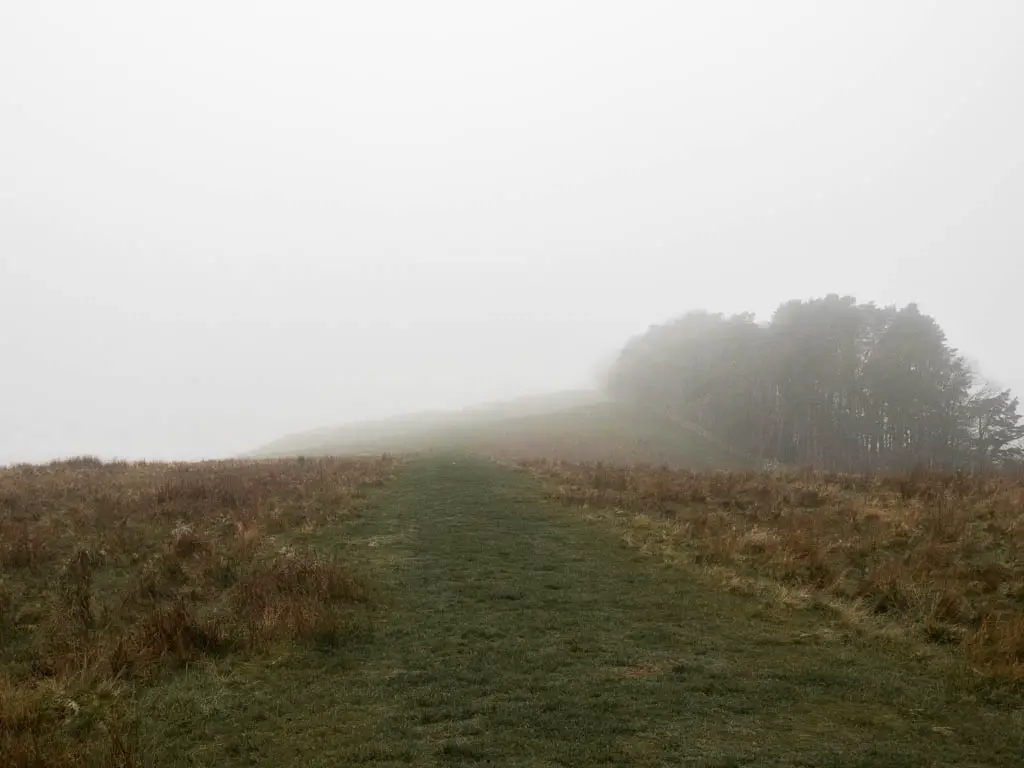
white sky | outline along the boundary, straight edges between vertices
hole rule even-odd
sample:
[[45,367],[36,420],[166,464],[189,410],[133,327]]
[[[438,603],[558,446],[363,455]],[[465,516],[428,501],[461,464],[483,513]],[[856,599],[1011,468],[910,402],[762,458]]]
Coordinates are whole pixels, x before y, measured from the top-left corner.
[[108,457],[191,458],[237,453],[299,428],[587,384],[596,366],[633,333],[692,308],[770,313],[783,300],[840,292],[883,303],[917,301],[990,376],[1024,393],[1019,301],[1024,277],[1024,3],[1006,2],[555,2],[407,2],[12,0],[0,3],[0,463],[90,452]]

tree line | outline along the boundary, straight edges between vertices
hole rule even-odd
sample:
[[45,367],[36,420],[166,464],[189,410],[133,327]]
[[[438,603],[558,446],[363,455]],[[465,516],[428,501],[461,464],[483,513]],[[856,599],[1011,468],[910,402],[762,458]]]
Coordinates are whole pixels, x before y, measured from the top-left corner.
[[902,308],[857,302],[854,297],[830,295],[823,298],[783,303],[767,323],[757,323],[751,313],[728,316],[702,311],[691,312],[667,324],[656,326],[627,343],[608,373],[607,386],[612,396],[658,409],[665,416],[693,426],[757,459],[843,471],[897,470],[918,467],[981,470],[1006,467],[1022,460],[1021,440],[1024,436],[1017,396],[986,382],[948,342],[941,326],[912,303]]

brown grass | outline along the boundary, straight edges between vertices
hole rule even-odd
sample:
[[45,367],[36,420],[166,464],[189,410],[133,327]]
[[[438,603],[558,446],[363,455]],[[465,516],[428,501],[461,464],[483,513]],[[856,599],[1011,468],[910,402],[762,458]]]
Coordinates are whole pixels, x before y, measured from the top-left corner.
[[605,511],[622,526],[626,542],[676,559],[701,564],[733,583],[745,579],[804,595],[807,601],[832,605],[849,617],[882,617],[924,641],[959,646],[974,669],[983,676],[1024,684],[1024,479],[1008,476],[918,472],[899,475],[857,476],[813,472],[681,472],[651,467],[629,468],[532,460],[521,465],[544,478],[551,498],[567,505]]
[[367,486],[379,486],[393,473],[394,460],[378,459],[213,462],[196,464],[103,463],[86,458],[46,465],[0,469],[0,697],[0,765],[137,765],[135,730],[126,706],[134,687],[152,682],[178,668],[201,659],[262,652],[281,643],[337,643],[349,622],[353,604],[368,600],[368,586],[342,563],[315,553],[302,539],[339,518],[359,514]]

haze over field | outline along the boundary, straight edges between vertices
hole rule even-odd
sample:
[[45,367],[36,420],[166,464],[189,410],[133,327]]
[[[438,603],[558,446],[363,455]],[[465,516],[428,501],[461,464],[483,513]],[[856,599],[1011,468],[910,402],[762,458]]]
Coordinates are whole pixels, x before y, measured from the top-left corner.
[[950,341],[1000,385],[1024,392],[1018,306],[1024,271],[1024,53],[1024,10],[1017,1],[818,3],[523,2],[501,5],[465,2],[289,3],[184,0],[171,4],[61,2],[0,4],[0,464],[84,453],[131,458],[195,458],[242,453],[288,434],[351,421],[588,386],[631,336],[691,309],[755,313],[763,320],[783,301],[835,292],[882,304],[915,302],[940,322]]

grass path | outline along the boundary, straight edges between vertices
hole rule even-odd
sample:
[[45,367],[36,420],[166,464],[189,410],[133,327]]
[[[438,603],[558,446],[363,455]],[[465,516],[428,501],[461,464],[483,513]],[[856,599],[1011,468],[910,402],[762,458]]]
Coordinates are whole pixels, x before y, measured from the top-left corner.
[[148,737],[164,745],[170,763],[185,765],[480,765],[933,766],[1021,765],[1024,747],[1021,713],[991,710],[961,698],[924,662],[900,661],[878,648],[840,639],[823,616],[803,611],[781,616],[746,598],[711,590],[682,571],[670,569],[620,546],[612,533],[542,503],[531,478],[480,462],[431,459],[412,464],[379,497],[379,509],[324,543],[345,549],[378,583],[381,601],[372,634],[343,650],[322,650],[257,665],[196,672],[139,703],[161,722]]

